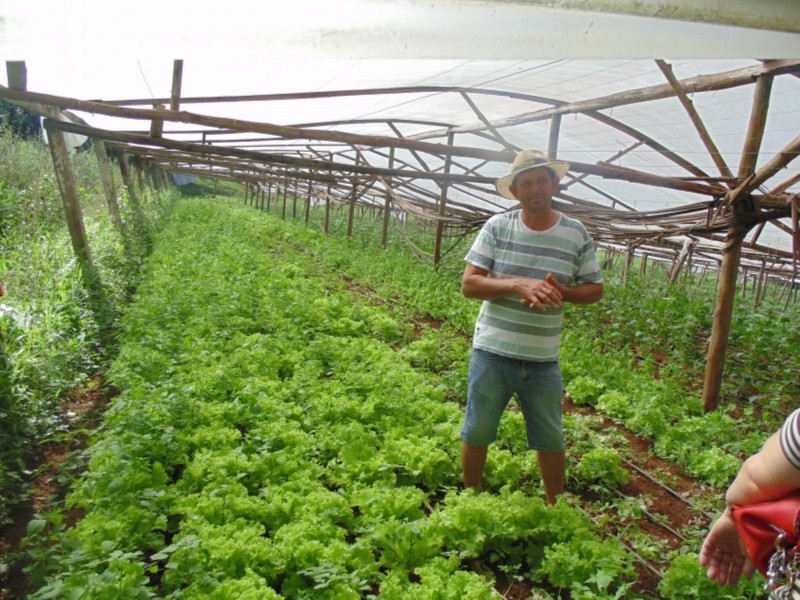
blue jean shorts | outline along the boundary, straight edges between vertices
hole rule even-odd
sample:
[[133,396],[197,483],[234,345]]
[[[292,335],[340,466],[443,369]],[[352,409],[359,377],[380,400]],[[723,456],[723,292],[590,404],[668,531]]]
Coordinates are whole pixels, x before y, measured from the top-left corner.
[[469,370],[468,397],[465,419],[460,435],[461,441],[471,446],[484,447],[496,440],[501,417],[515,392],[526,424],[527,444],[529,449],[545,452],[561,451],[564,447],[562,423],[562,380],[558,362],[537,362],[505,357],[473,347]]

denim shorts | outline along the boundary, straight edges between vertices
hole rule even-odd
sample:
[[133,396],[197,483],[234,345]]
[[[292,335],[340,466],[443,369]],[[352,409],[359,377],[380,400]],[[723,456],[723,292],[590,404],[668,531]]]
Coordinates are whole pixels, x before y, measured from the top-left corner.
[[528,448],[536,451],[551,452],[562,450],[564,446],[562,423],[562,380],[558,361],[538,362],[505,357],[473,347],[469,370],[468,397],[465,419],[460,435],[461,441],[471,446],[484,447],[496,440],[501,416],[516,391],[525,422]]

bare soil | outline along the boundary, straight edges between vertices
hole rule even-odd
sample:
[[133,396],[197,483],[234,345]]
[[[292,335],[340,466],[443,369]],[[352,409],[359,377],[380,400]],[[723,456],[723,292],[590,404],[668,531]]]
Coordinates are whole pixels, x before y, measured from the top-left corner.
[[[62,418],[68,425],[67,435],[61,436],[61,441],[48,442],[39,447],[26,459],[26,463],[34,474],[30,480],[30,494],[12,509],[13,523],[0,528],[0,562],[8,562],[9,570],[0,574],[0,600],[9,600],[27,597],[28,579],[24,571],[27,562],[20,551],[20,544],[26,536],[28,523],[34,516],[46,513],[64,498],[66,490],[61,479],[62,472],[68,468],[70,457],[85,446],[86,436],[80,432],[97,426],[103,410],[114,394],[114,390],[106,388],[101,377],[97,376],[88,380],[84,386],[69,393],[62,405]],[[76,512],[64,514],[67,525],[75,522],[81,515]],[[8,560],[17,555],[18,560]]]

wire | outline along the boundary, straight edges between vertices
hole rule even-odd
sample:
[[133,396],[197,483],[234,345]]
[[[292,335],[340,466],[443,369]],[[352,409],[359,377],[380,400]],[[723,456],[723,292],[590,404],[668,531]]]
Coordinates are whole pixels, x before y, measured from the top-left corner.
[[143,70],[140,60],[137,59],[137,63],[140,73],[147,88],[150,94],[151,98],[155,99],[155,96],[151,88]]

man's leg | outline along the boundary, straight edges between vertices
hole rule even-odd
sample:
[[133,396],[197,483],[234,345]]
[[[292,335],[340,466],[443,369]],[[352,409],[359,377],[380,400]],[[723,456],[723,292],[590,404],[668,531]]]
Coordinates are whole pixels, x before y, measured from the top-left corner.
[[545,490],[546,498],[548,504],[555,504],[557,496],[564,492],[565,469],[566,465],[565,450],[553,452],[537,452],[537,459]]
[[482,486],[482,476],[486,462],[488,451],[488,447],[475,447],[462,442],[461,451],[461,456],[463,480],[465,488],[474,488],[480,490]]

